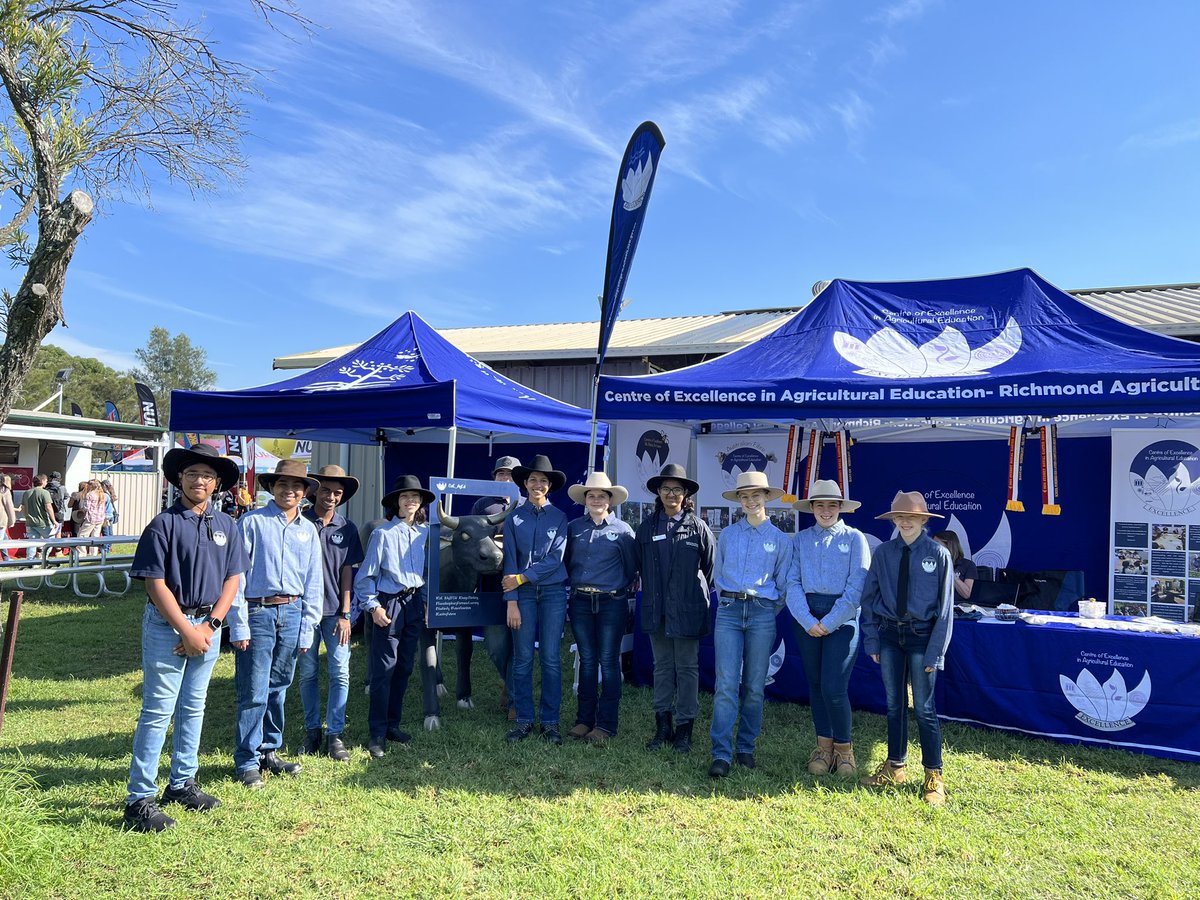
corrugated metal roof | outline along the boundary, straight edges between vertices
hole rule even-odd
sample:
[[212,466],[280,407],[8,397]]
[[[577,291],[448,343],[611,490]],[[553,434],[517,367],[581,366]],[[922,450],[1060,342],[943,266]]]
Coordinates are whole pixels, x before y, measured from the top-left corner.
[[[774,330],[802,307],[723,312],[706,315],[617,320],[608,353],[611,358],[627,357],[723,354],[751,342]],[[556,360],[595,358],[597,321],[586,322],[488,326],[437,330],[461,350],[482,361]],[[1175,336],[1200,336],[1200,283],[1078,290],[1070,292],[1098,310],[1133,325]],[[272,363],[275,369],[313,368],[351,351],[357,344],[346,345],[276,358]]]

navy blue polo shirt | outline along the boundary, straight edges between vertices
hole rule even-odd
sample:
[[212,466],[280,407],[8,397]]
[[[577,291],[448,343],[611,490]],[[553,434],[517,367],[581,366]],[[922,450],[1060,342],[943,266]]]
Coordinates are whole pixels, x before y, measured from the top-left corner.
[[322,616],[336,615],[341,610],[341,571],[346,566],[358,566],[365,558],[357,527],[344,516],[335,511],[328,526],[316,515],[314,507],[307,507],[302,514],[316,525],[321,541],[323,564],[324,598]]
[[206,516],[199,516],[180,500],[153,519],[141,535],[129,573],[131,577],[141,579],[163,579],[182,610],[215,605],[218,601],[225,581],[230,577],[244,573],[250,566],[244,543],[233,519],[217,509],[210,499]]

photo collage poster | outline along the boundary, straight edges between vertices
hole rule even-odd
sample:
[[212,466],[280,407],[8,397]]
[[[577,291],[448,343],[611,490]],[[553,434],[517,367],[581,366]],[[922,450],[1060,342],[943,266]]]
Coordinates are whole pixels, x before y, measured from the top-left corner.
[[692,435],[691,427],[675,424],[641,421],[624,421],[611,425],[610,445],[616,462],[609,470],[615,473],[613,481],[629,490],[629,498],[620,508],[618,515],[635,530],[643,519],[653,511],[655,498],[645,487],[647,481],[658,474],[666,463],[676,463],[688,469]]
[[[740,505],[723,497],[722,493],[736,488],[738,474],[752,470],[765,472],[771,487],[784,487],[784,475],[788,446],[788,430],[778,432],[742,434],[717,434],[701,435],[696,438],[697,457],[696,478],[701,487],[696,500],[697,513],[717,535],[723,528],[739,520],[743,515]],[[795,533],[797,525],[797,511],[781,499],[768,504],[767,512],[770,519],[782,531],[789,534]]]
[[1160,429],[1119,429],[1113,431],[1111,477],[1110,614],[1138,616],[1152,615],[1175,621],[1195,621],[1200,603],[1200,428],[1167,432]]

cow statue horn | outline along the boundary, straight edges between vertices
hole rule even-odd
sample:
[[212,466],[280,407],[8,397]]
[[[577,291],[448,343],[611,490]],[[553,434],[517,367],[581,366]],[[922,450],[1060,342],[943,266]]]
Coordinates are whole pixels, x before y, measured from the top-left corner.
[[441,525],[451,530],[456,530],[459,526],[459,517],[450,516],[444,511],[441,503],[439,502],[436,508],[437,517]]
[[504,522],[517,505],[516,499],[510,505],[503,510],[487,516],[488,525],[497,526]]

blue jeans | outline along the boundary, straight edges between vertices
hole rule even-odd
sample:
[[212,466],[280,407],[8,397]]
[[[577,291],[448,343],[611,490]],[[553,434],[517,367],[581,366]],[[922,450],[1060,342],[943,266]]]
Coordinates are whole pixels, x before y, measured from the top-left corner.
[[[744,601],[720,598],[714,627],[715,679],[711,733],[713,758],[732,763],[734,747],[737,753],[753,753],[762,722],[765,684],[775,634],[776,602],[750,599]],[[735,746],[731,743],[735,725],[737,729]]]
[[[580,664],[576,723],[616,734],[623,679],[620,656],[620,649],[629,615],[629,599],[599,599],[584,593],[572,593],[569,604],[570,617],[578,651]],[[599,682],[601,674],[603,689],[599,692]]]
[[[809,686],[811,712],[817,737],[831,738],[837,743],[849,743],[852,739],[852,710],[848,694],[848,683],[857,658],[859,642],[859,624],[856,618],[841,626],[825,637],[812,637],[799,623],[795,623],[795,632]],[[828,614],[837,598],[831,595],[808,594],[806,598],[810,611],[819,620]]]
[[283,746],[284,712],[287,691],[292,682],[295,670],[301,619],[301,602],[297,601],[276,606],[248,605],[247,616],[251,636],[249,647],[244,651],[235,651],[235,684],[237,695],[234,761],[238,773],[258,767],[260,753],[279,749]]
[[567,592],[565,585],[560,583],[551,585],[523,585],[517,589],[517,601],[522,623],[514,632],[514,656],[512,670],[513,696],[519,724],[532,724],[535,720],[533,693],[533,656],[536,641],[540,648],[541,690],[540,716],[543,727],[559,725],[562,694],[561,645],[566,616]]
[[908,700],[906,683],[911,680],[914,710],[917,720],[923,766],[930,769],[942,769],[940,726],[935,705],[935,684],[937,671],[925,673],[924,655],[934,622],[884,622],[880,623],[880,662],[887,701],[888,743],[888,758],[897,764],[906,761],[908,746]]
[[322,641],[326,648],[329,687],[325,722],[329,735],[341,735],[345,726],[345,715],[349,689],[350,657],[350,645],[339,645],[335,627],[339,619],[338,615],[328,615],[321,619],[319,630],[314,633],[312,645],[307,652],[299,657],[298,664],[301,697],[304,712],[305,728],[309,730],[319,729],[322,725],[319,683],[319,651]]
[[[127,800],[131,803],[157,794],[156,781],[161,753],[173,715],[174,727],[169,787],[180,788],[187,780],[195,777],[198,767],[198,755],[207,691],[213,667],[219,655],[220,639],[216,635],[208,652],[202,656],[190,657],[175,655],[173,651],[180,642],[180,636],[155,607],[147,603],[143,617],[142,649],[143,665],[143,704],[134,736]],[[188,617],[193,624],[202,621],[203,617]]]
[[403,599],[395,595],[380,594],[378,600],[391,622],[387,627],[374,625],[371,631],[368,727],[370,739],[382,741],[389,729],[399,729],[404,697],[412,673],[418,642],[424,628],[425,612],[425,588]]

